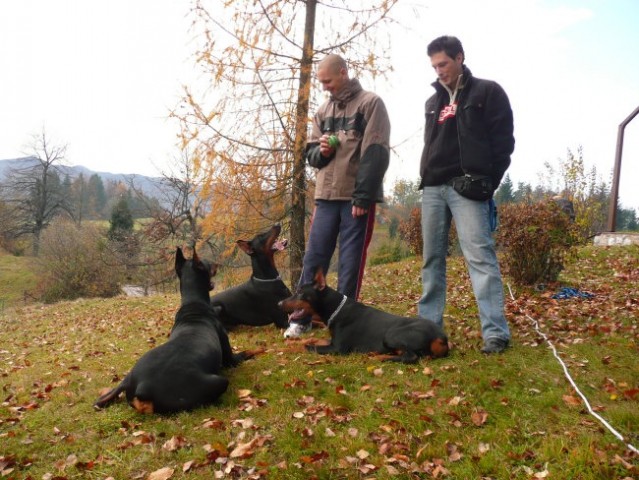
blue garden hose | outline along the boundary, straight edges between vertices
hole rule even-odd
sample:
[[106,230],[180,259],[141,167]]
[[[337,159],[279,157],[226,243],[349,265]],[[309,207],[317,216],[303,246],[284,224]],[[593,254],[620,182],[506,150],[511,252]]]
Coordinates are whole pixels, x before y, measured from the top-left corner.
[[587,292],[581,291],[575,288],[568,287],[564,287],[559,290],[559,292],[555,294],[550,298],[557,299],[580,298],[593,298],[594,294]]

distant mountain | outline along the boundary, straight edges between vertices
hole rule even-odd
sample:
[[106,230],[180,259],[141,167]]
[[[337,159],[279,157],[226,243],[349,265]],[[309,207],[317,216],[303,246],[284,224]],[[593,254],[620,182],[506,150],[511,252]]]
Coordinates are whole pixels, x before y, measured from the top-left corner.
[[[109,181],[116,182],[122,182],[128,185],[132,180],[136,187],[140,189],[147,195],[151,197],[158,197],[157,184],[160,178],[134,174],[118,174],[114,173],[93,171],[83,166],[70,166],[58,165],[57,168],[61,171],[63,175],[68,175],[73,178],[83,174],[86,180],[94,174],[99,175],[104,183]],[[28,168],[38,161],[33,157],[23,157],[23,158],[0,160],[0,183],[4,181],[6,177],[12,169]]]

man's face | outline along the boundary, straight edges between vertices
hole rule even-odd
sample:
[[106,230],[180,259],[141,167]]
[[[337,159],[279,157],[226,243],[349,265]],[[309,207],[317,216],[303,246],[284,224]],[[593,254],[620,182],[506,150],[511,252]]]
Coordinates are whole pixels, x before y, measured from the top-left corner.
[[449,57],[444,51],[434,53],[430,58],[432,66],[434,69],[440,81],[451,89],[455,88],[458,77],[462,73],[463,55],[460,53],[454,58]]
[[320,66],[318,69],[317,77],[323,87],[323,90],[327,91],[332,95],[334,95],[344,87],[348,79],[347,74],[345,69],[338,69],[332,66],[328,65],[326,66]]

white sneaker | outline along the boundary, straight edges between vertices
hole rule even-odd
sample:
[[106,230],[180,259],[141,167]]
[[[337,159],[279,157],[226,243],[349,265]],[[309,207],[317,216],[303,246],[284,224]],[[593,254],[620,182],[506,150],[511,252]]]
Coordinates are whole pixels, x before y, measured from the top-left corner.
[[284,338],[299,338],[303,334],[310,332],[312,328],[312,323],[291,323],[284,333]]

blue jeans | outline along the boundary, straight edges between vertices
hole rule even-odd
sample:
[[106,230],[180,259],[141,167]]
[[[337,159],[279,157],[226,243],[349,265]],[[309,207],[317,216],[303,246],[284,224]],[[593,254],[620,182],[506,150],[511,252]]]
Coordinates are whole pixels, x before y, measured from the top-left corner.
[[490,226],[490,210],[488,201],[475,201],[461,196],[449,185],[423,187],[422,199],[423,266],[422,271],[423,294],[418,303],[418,313],[421,317],[429,319],[443,327],[443,315],[446,299],[446,262],[448,247],[448,235],[452,219],[454,219],[462,252],[467,264],[474,293],[478,306],[483,339],[497,338],[510,341],[510,331],[504,315],[504,299],[503,286]]

